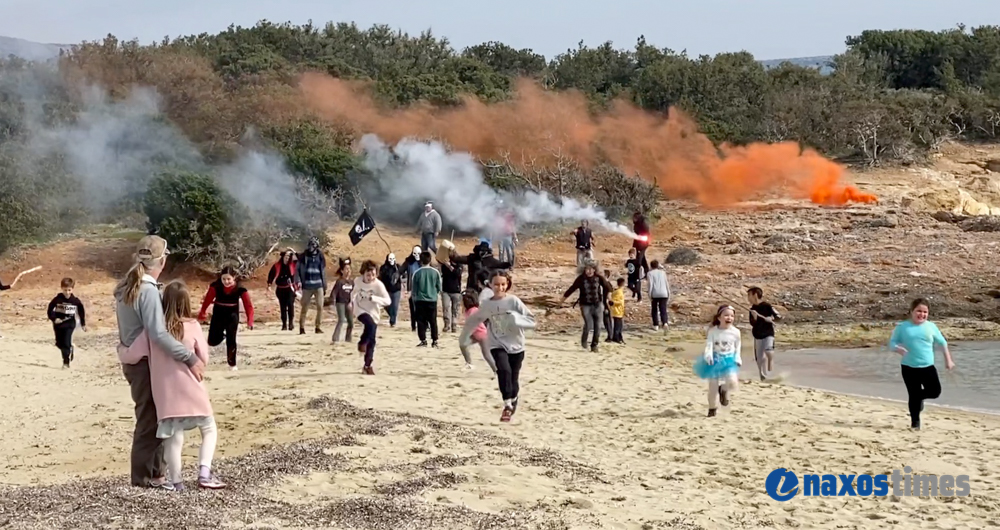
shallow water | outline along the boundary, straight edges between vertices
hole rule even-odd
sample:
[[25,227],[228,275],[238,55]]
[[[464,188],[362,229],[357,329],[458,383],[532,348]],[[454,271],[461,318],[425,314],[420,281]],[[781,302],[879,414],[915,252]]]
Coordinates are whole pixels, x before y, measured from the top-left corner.
[[[785,384],[817,388],[836,392],[906,401],[907,396],[900,373],[899,355],[885,348],[851,349],[812,349],[781,351],[780,346],[775,356],[774,373],[782,377]],[[946,372],[942,353],[936,354],[936,365],[942,385],[941,398],[927,402],[931,405],[940,405],[1000,414],[1000,365],[997,361],[1000,354],[1000,342],[968,342],[949,344],[956,367],[952,374]],[[752,352],[744,352],[744,368],[741,377],[754,377],[755,369]]]

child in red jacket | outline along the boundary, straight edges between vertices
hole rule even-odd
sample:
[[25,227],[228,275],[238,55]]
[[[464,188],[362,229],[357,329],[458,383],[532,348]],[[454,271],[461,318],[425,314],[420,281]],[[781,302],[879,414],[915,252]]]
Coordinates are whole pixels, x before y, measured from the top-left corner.
[[208,307],[214,303],[207,341],[210,346],[217,346],[225,339],[226,343],[228,364],[233,371],[237,370],[236,363],[237,345],[236,338],[239,327],[240,304],[241,300],[247,315],[247,328],[253,330],[254,314],[253,306],[248,291],[237,282],[235,270],[228,266],[223,268],[219,275],[219,279],[211,284],[203,302],[198,318],[201,323],[205,321]]

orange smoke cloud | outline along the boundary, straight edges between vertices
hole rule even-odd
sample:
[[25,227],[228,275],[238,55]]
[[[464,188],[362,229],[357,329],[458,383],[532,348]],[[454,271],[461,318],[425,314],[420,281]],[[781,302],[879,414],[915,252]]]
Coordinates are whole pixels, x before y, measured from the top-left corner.
[[469,97],[461,107],[446,109],[418,106],[400,110],[383,110],[373,100],[364,85],[309,72],[301,77],[300,88],[309,104],[325,119],[346,122],[362,132],[374,133],[392,144],[406,137],[435,138],[482,158],[505,158],[516,165],[549,165],[566,156],[587,168],[604,160],[630,173],[654,182],[668,197],[693,199],[707,206],[720,207],[747,200],[760,193],[782,188],[796,196],[819,204],[840,205],[850,202],[874,202],[877,198],[842,183],[845,168],[793,142],[773,144],[757,143],[739,147],[714,145],[691,118],[673,108],[665,119],[621,100],[601,115],[590,112],[588,100],[578,92],[546,91],[531,81],[520,80],[514,100],[488,105]]

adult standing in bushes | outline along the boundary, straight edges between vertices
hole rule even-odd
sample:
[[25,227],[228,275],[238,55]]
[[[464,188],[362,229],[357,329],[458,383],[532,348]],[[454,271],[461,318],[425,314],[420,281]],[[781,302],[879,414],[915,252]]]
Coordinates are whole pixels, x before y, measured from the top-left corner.
[[270,270],[267,281],[268,288],[275,287],[275,294],[279,302],[282,324],[282,330],[294,330],[294,309],[296,294],[301,288],[297,273],[297,256],[295,251],[290,248],[281,253],[278,261]]
[[302,295],[300,311],[299,330],[300,334],[305,334],[305,324],[309,306],[314,305],[316,310],[315,327],[315,334],[322,334],[321,326],[323,314],[323,301],[327,293],[326,260],[320,248],[319,239],[315,237],[311,237],[304,252],[299,255],[297,272],[302,290]]
[[118,357],[122,365],[124,375],[129,384],[135,408],[136,421],[131,452],[131,483],[135,486],[144,486],[172,490],[173,486],[166,478],[162,442],[157,436],[158,420],[151,387],[148,355],[150,344],[135,345],[137,338],[146,330],[150,342],[187,366],[198,381],[204,378],[205,364],[167,330],[157,279],[164,268],[168,251],[165,239],[151,235],[143,238],[138,243],[133,265],[125,277],[115,288],[116,314],[119,331]]
[[417,230],[421,235],[421,240],[420,247],[424,250],[429,250],[435,253],[437,252],[436,238],[439,234],[442,227],[442,219],[439,213],[434,209],[432,201],[427,201],[424,206],[424,210],[419,217],[417,223]]

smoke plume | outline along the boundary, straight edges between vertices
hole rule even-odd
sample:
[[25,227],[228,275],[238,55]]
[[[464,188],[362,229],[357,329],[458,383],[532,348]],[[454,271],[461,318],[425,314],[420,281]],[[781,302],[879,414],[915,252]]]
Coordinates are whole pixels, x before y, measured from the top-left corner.
[[376,176],[374,183],[378,189],[370,194],[369,203],[373,208],[391,212],[403,205],[419,205],[426,200],[432,201],[447,223],[457,229],[487,236],[498,228],[502,209],[512,210],[518,223],[539,223],[587,219],[615,232],[631,237],[636,235],[625,226],[608,220],[604,212],[571,199],[561,198],[557,201],[547,194],[530,191],[516,195],[495,190],[486,184],[479,163],[467,152],[451,152],[441,143],[404,139],[391,148],[375,135],[367,133],[360,141],[366,168]]
[[[26,74],[18,85],[19,96],[25,104],[26,150],[19,164],[31,175],[33,166],[46,159],[59,159],[68,174],[79,182],[82,194],[68,197],[77,206],[98,215],[107,213],[124,199],[141,199],[152,179],[165,170],[181,170],[215,174],[219,184],[252,212],[259,214],[278,214],[289,221],[304,222],[304,216],[296,206],[296,178],[290,173],[281,157],[259,147],[243,149],[230,164],[210,167],[192,142],[160,112],[160,96],[153,88],[136,87],[122,100],[112,100],[104,90],[94,86],[84,91],[79,110],[72,121],[52,124],[45,121],[43,105],[47,88],[32,77],[46,73],[39,69]],[[246,139],[253,140],[251,133]]]
[[873,202],[876,198],[844,183],[845,168],[793,142],[773,144],[756,143],[744,147],[718,146],[698,130],[696,122],[674,108],[666,118],[649,113],[623,101],[616,102],[608,112],[594,116],[585,97],[577,92],[544,91],[531,81],[519,81],[516,96],[512,101],[488,105],[469,97],[462,106],[452,109],[434,109],[424,105],[401,110],[384,110],[375,103],[364,85],[314,73],[302,75],[299,86],[308,101],[325,119],[344,121],[393,143],[408,137],[436,138],[461,151],[483,158],[505,158],[516,164],[551,164],[566,156],[587,168],[603,160],[656,183],[668,197],[693,199],[706,206],[722,207],[751,198],[761,192],[783,189],[797,197],[835,206],[852,201]]

